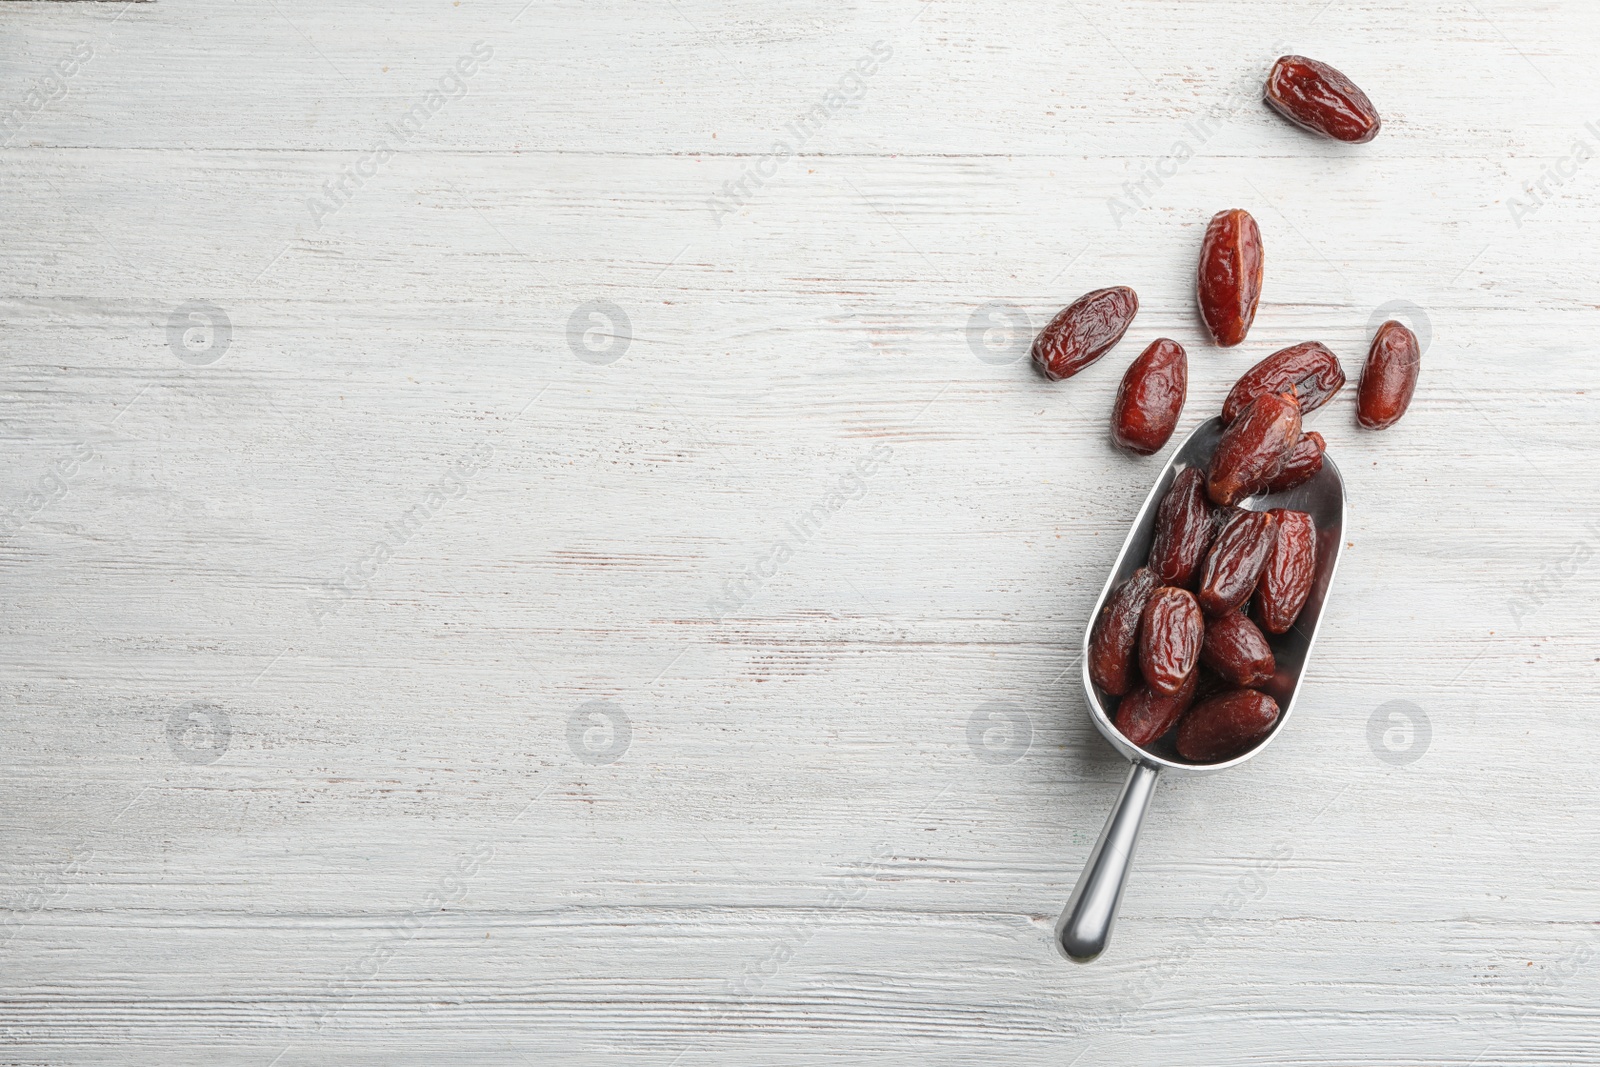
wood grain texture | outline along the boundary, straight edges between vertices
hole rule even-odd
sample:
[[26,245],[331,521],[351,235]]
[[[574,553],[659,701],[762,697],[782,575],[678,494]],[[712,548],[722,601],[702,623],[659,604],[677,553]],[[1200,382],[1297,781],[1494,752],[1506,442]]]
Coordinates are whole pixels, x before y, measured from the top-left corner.
[[[1,336],[0,597],[0,1062],[11,1064],[976,1064],[1564,1065],[1592,1061],[1600,1041],[1600,797],[1586,756],[1596,743],[1600,276],[1600,11],[1588,4],[1305,2],[845,3],[345,3],[6,4],[0,7]],[[1357,372],[1371,329],[1397,300],[1429,345],[1411,414],[1382,435],[1355,427],[1352,388],[1313,417],[1349,482],[1351,536],[1294,728],[1258,761],[1225,776],[1160,786],[1110,953],[1090,968],[1061,961],[1049,933],[1121,780],[1121,764],[1088,723],[1073,669],[1089,606],[1161,459],[1126,458],[1108,445],[1107,415],[1123,366],[1156,335],[1191,351],[1186,431],[1217,408],[1236,375],[1277,346],[1318,338]],[[1191,290],[1205,220],[1232,205],[1256,215],[1266,241],[1265,297],[1249,340],[1227,352],[1204,342]],[[1285,50],[1326,59],[1358,81],[1384,114],[1380,138],[1357,148],[1313,141],[1255,100],[1262,73]],[[1012,356],[1064,302],[1108,284],[1134,285],[1143,309],[1122,346],[1071,382],[1049,385]]]

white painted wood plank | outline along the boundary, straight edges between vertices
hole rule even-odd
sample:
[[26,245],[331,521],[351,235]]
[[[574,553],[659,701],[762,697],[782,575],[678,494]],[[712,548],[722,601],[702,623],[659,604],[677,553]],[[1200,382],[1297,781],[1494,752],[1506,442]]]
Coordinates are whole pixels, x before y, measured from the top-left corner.
[[[1581,4],[1232,3],[767,5],[206,4],[5,4],[0,112],[7,238],[0,252],[0,430],[1,690],[0,1041],[8,1063],[967,1063],[1574,1064],[1600,1039],[1593,932],[1598,794],[1581,755],[1595,740],[1595,371],[1600,172],[1575,144],[1600,145],[1593,64],[1600,17]],[[1267,757],[1223,778],[1162,785],[1111,953],[1089,969],[1059,961],[1049,931],[1120,781],[1120,764],[1087,723],[1070,668],[1094,593],[1157,464],[1113,452],[1104,425],[1122,366],[1150,337],[1175,336],[1192,351],[1189,428],[1261,354],[1314,336],[1358,368],[1374,313],[1395,300],[1416,304],[1432,335],[1417,405],[1395,430],[1358,432],[1347,395],[1315,416],[1350,482],[1353,530],[1304,704]],[[1127,342],[1089,372],[1058,386],[970,347],[972,315],[991,301],[1037,325],[1085,288],[1132,283],[1143,307]],[[1202,342],[1190,280],[1204,220],[1234,204],[1256,213],[1267,239],[1267,295],[1249,342],[1227,353]],[[1311,142],[1252,100],[1266,62],[1288,48],[1335,61],[1379,102],[1385,133],[1359,150]],[[1397,699],[1427,715],[1426,750],[1410,764],[1380,759],[1368,722]],[[492,54],[381,164],[371,149],[480,41]],[[623,308],[627,349],[610,364],[579,359],[586,304]],[[1182,143],[1195,153],[1119,221],[1109,204]],[[1021,714],[1029,734],[973,748],[972,717],[996,701]],[[183,349],[189,301],[226,316],[226,348]],[[833,91],[849,97],[780,162],[771,146]],[[793,531],[835,493],[847,496],[813,534]],[[626,735],[583,718],[597,703],[626,717]],[[725,184],[760,175],[730,212]]]

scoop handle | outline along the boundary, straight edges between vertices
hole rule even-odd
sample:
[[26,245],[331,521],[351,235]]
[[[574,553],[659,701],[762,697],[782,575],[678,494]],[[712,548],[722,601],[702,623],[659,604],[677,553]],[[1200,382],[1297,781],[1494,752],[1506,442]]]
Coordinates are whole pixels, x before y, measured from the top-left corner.
[[1077,963],[1090,963],[1105,950],[1111,935],[1143,821],[1160,774],[1160,768],[1137,761],[1132,764],[1124,786],[1083,869],[1056,929],[1057,944],[1066,957]]

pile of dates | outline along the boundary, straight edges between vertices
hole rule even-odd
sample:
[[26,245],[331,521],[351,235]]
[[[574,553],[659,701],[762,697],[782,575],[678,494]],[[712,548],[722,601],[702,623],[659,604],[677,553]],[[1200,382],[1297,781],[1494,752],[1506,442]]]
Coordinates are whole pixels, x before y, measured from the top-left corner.
[[[1327,445],[1321,434],[1303,429],[1302,418],[1329,402],[1347,382],[1337,355],[1314,340],[1275,351],[1238,378],[1222,407],[1225,429],[1207,467],[1181,470],[1160,504],[1149,560],[1110,595],[1091,633],[1088,668],[1094,685],[1117,700],[1113,723],[1131,743],[1146,748],[1174,731],[1177,754],[1195,763],[1215,763],[1244,753],[1271,732],[1280,712],[1273,696],[1276,665],[1270,638],[1290,631],[1307,600],[1315,571],[1317,532],[1310,514],[1285,508],[1253,512],[1237,506],[1247,497],[1291,489],[1319,472]],[[1219,347],[1239,346],[1253,326],[1262,290],[1264,255],[1260,227],[1247,211],[1231,208],[1212,217],[1202,240],[1196,277],[1197,303],[1208,336]],[[1352,144],[1371,141],[1382,123],[1363,92],[1333,67],[1302,56],[1284,56],[1271,69],[1264,93],[1267,104],[1306,131]],[[1187,354],[1178,341],[1158,337],[1127,367],[1113,406],[1110,431],[1116,445],[1142,456],[1161,450],[1176,429],[1188,392]],[[1034,340],[1032,361],[1052,381],[1072,377],[1097,361],[1124,337],[1139,308],[1135,290],[1121,285],[1089,292],[1059,312]],[[1421,350],[1411,329],[1391,319],[1373,336],[1357,391],[1356,414],[1360,426],[1381,431],[1399,421],[1411,403],[1419,375]]]
[[[1251,512],[1227,500],[1240,475],[1240,456],[1258,457],[1264,439],[1251,414],[1265,407],[1294,411],[1293,401],[1270,394],[1250,404],[1228,427],[1222,444],[1249,438],[1252,444],[1226,452],[1220,445],[1207,469],[1187,468],[1178,474],[1159,505],[1154,540],[1146,563],[1111,594],[1094,625],[1087,664],[1093,683],[1118,701],[1112,722],[1131,743],[1147,748],[1177,727],[1176,748],[1181,757],[1200,764],[1226,760],[1249,749],[1272,729],[1280,710],[1267,691],[1275,683],[1276,663],[1268,636],[1288,633],[1307,601],[1316,567],[1316,529],[1308,513],[1286,509]],[[1310,477],[1321,465],[1321,450],[1306,450],[1313,459],[1292,468],[1296,448],[1291,444],[1260,489],[1275,483],[1288,488]]]

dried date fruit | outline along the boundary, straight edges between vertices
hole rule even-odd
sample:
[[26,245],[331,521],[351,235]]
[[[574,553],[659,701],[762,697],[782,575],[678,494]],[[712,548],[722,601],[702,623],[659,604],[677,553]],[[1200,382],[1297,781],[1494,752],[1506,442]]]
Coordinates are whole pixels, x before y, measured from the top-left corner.
[[1201,247],[1197,281],[1198,303],[1202,318],[1214,341],[1222,347],[1235,346],[1244,340],[1253,322],[1261,292],[1263,269],[1263,250],[1259,227],[1251,215],[1242,209],[1230,209],[1218,213],[1210,220]]
[[1151,343],[1130,365],[1120,384],[1112,412],[1112,437],[1120,447],[1141,455],[1149,455],[1161,449],[1173,435],[1185,401],[1187,388],[1187,359],[1185,351],[1176,341],[1162,338]]
[[1058,381],[1071,377],[1095,362],[1121,339],[1138,310],[1138,299],[1133,289],[1122,286],[1091,291],[1080,297],[1057,314],[1035,338],[1031,352],[1033,361],[1049,379]]
[[1210,697],[1192,707],[1180,723],[1176,743],[1177,750],[1185,759],[1199,763],[1220,762],[1241,754],[1253,746],[1270,732],[1278,717],[1278,705],[1270,696],[1250,689],[1231,689]]
[[1146,607],[1139,631],[1139,664],[1144,681],[1154,693],[1164,696],[1176,695],[1194,669],[1204,634],[1204,621],[1201,611],[1192,594],[1186,590],[1174,587],[1161,587],[1153,593]]
[[1208,621],[1201,651],[1201,662],[1233,685],[1252,688],[1265,685],[1273,678],[1276,668],[1275,658],[1267,640],[1257,625],[1244,614],[1235,612]]
[[1343,142],[1366,143],[1377,137],[1382,121],[1370,100],[1347,76],[1327,64],[1301,56],[1285,55],[1277,60],[1268,76],[1265,89],[1265,102],[1300,128]]
[[1129,692],[1137,682],[1136,641],[1140,622],[1150,597],[1160,583],[1148,568],[1140,568],[1110,595],[1097,620],[1091,638],[1088,660],[1091,681],[1110,695],[1120,696]]
[[1192,705],[1196,695],[1200,673],[1197,669],[1188,675],[1177,694],[1170,696],[1159,695],[1143,683],[1120,701],[1113,722],[1120,733],[1135,745],[1147,746],[1168,732],[1186,710]]
[[1208,555],[1202,571],[1197,602],[1207,616],[1221,616],[1235,611],[1244,604],[1254,590],[1276,543],[1278,534],[1278,519],[1273,513],[1236,510],[1226,521]]
[[1217,522],[1206,496],[1204,472],[1197,468],[1188,468],[1178,474],[1158,507],[1155,533],[1147,564],[1163,584],[1191,589],[1216,532]]
[[1335,354],[1319,342],[1304,342],[1277,351],[1259,362],[1238,379],[1225,401],[1222,414],[1225,422],[1232,423],[1250,403],[1262,396],[1293,392],[1303,416],[1327,403],[1346,383],[1346,376]]
[[1275,509],[1269,513],[1277,519],[1278,535],[1259,578],[1255,592],[1254,612],[1263,629],[1274,634],[1285,634],[1292,626],[1306,602],[1315,573],[1316,547],[1315,524],[1308,513],[1286,509]]
[[1310,480],[1322,467],[1326,443],[1321,434],[1315,431],[1309,431],[1304,433],[1285,459],[1283,465],[1268,483],[1267,490],[1273,493],[1281,492],[1298,486]]
[[1262,490],[1279,471],[1301,434],[1300,410],[1291,393],[1282,395],[1265,395],[1252,402],[1225,430],[1212,457],[1207,476],[1207,491],[1211,500],[1221,506],[1230,506],[1242,499]]
[[1196,701],[1204,700],[1217,693],[1233,687],[1213,671],[1205,667],[1203,662],[1195,672],[1199,680],[1196,690]]
[[1420,372],[1420,348],[1415,334],[1400,322],[1389,320],[1382,324],[1374,336],[1358,387],[1357,414],[1360,424],[1369,429],[1383,429],[1394,424],[1405,414],[1412,400]]

